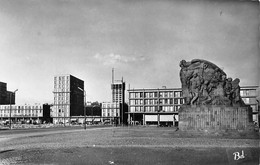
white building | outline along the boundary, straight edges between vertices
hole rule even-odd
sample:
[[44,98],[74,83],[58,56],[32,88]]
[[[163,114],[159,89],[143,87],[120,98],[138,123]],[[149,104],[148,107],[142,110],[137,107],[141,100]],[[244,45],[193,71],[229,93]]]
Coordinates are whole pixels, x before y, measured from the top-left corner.
[[113,103],[109,102],[106,102],[102,103],[102,113],[101,111],[103,122],[108,121],[111,123],[116,120],[117,120],[119,124],[120,122],[120,103]]
[[52,110],[53,123],[66,123],[70,121],[71,116],[80,116],[84,115],[84,81],[81,80],[73,76],[68,74],[69,75],[59,75],[54,77],[54,92],[53,90],[54,98],[54,104]]
[[4,122],[9,121],[10,117],[10,109],[11,111],[11,117],[12,123],[19,123],[23,122],[27,123],[31,122],[35,122],[39,123],[41,118],[43,117],[43,105],[39,104],[29,105],[24,104],[26,105],[11,105],[11,108],[10,105],[0,105],[0,118],[2,122]]

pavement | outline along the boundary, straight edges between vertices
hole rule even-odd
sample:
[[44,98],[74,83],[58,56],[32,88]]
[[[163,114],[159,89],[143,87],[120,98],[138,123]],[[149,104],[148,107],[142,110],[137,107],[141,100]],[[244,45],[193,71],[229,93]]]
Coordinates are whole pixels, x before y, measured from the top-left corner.
[[171,127],[167,128],[159,127],[89,127],[85,130],[81,127],[69,128],[65,128],[14,130],[0,131],[0,164],[130,164],[220,164],[254,164],[259,165],[259,139],[250,137],[237,138],[235,139],[227,137],[207,137],[192,135],[192,136],[185,132],[178,131]]

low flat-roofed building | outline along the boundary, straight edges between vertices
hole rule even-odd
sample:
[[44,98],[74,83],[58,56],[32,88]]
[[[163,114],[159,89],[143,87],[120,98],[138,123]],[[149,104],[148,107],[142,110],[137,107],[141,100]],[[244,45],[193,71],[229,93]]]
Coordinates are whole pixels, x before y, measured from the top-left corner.
[[167,88],[166,87],[159,89],[128,89],[129,95],[129,101],[128,120],[128,124],[156,125],[175,125],[176,121],[178,121],[178,110],[184,102],[184,100],[182,96],[182,92],[181,88]]
[[109,102],[103,102],[102,105],[102,111],[101,113],[103,122],[108,122],[112,124],[114,122],[120,123],[120,103],[112,102],[113,103]]
[[[0,119],[1,123],[3,123],[10,120],[10,109],[11,111],[11,119],[12,123],[31,123],[35,122],[37,123],[41,123],[45,120],[50,119],[50,114],[49,116],[50,111],[49,106],[44,105],[40,104],[29,105],[25,104],[26,105],[0,105]],[[47,112],[45,116],[44,114],[44,110]],[[45,106],[45,110],[44,108]]]

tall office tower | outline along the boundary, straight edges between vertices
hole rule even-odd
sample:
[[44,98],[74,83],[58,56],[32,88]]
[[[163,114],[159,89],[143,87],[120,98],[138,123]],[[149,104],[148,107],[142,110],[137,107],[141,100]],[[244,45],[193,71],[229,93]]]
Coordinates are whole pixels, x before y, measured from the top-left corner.
[[15,104],[15,93],[10,91],[7,91],[7,84],[3,82],[0,82],[0,105],[11,104]]
[[122,81],[124,80],[117,80],[119,81],[115,81],[111,86],[112,92],[112,102],[115,103],[125,103],[125,82]]
[[84,81],[81,80],[71,75],[59,75],[54,77],[54,92],[53,90],[54,95],[54,99],[53,112],[52,111],[53,117],[53,122],[56,123],[61,123],[68,122],[71,116],[77,116],[84,115]]

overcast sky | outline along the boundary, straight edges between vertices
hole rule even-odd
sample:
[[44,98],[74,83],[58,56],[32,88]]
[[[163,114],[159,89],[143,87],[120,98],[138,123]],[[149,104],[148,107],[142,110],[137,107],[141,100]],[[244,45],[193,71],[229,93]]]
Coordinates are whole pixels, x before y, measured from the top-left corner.
[[260,60],[259,51],[259,34],[258,30],[259,24],[259,9],[258,2],[226,2],[216,1],[130,0],[46,0],[0,0],[0,81],[7,83],[8,90],[12,91],[18,88],[16,100],[17,104],[32,103],[53,103],[53,80],[55,75],[62,74],[71,74],[85,81],[85,88],[87,92],[87,101],[111,101],[111,77],[112,68],[115,68],[115,80],[124,77],[128,89],[129,83],[131,88],[160,88],[165,85],[170,88],[180,87],[179,70],[179,61],[183,59],[189,61],[196,58],[207,60],[214,63],[224,70],[229,77],[241,79],[241,85],[259,85]]

